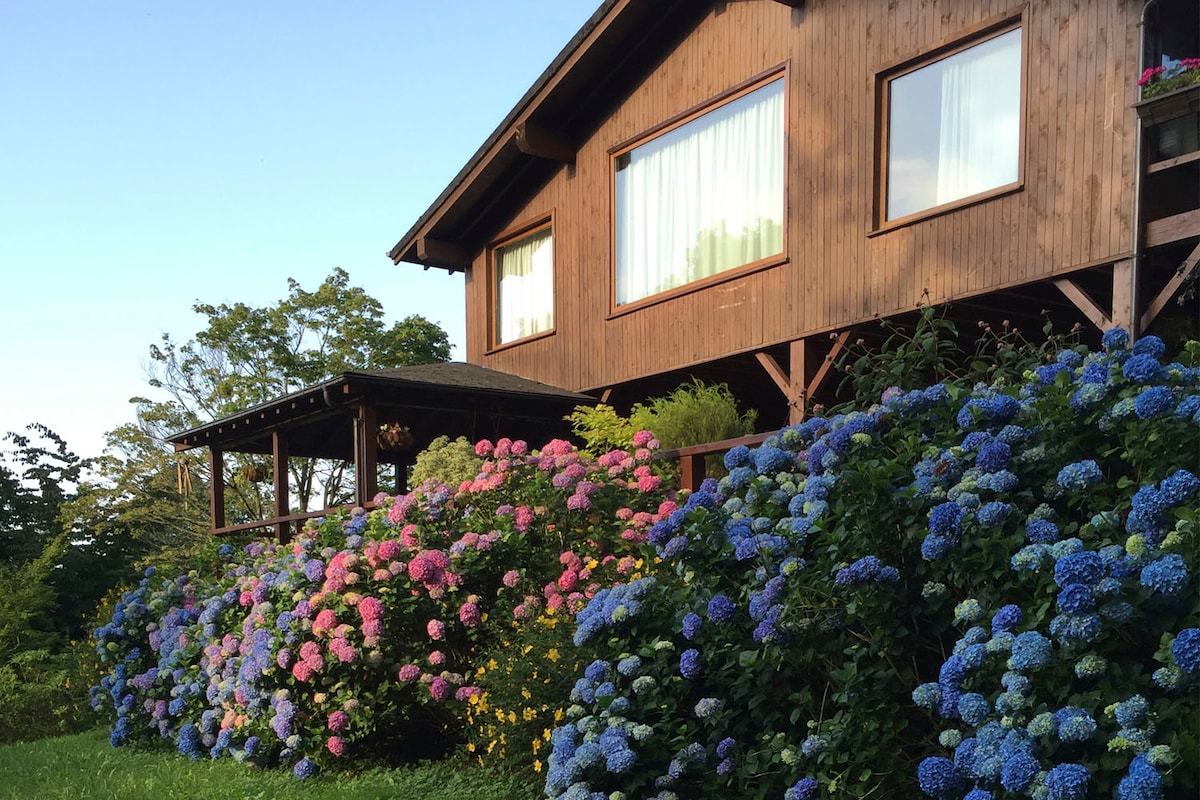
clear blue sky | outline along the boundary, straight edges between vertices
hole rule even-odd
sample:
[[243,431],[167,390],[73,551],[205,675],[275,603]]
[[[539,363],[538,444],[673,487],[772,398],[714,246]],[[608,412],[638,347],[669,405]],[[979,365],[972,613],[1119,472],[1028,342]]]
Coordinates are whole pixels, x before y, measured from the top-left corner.
[[165,331],[183,342],[203,324],[190,308],[195,301],[267,304],[285,296],[289,276],[312,290],[338,265],[382,303],[389,321],[417,312],[443,325],[455,346],[454,358],[464,359],[463,276],[392,263],[384,255],[427,207],[589,16],[600,0],[404,0],[336,3],[298,0],[0,0],[0,406],[0,434],[39,421],[60,433],[80,456],[100,453],[104,432],[133,419],[129,397],[151,393],[146,384],[147,350]]

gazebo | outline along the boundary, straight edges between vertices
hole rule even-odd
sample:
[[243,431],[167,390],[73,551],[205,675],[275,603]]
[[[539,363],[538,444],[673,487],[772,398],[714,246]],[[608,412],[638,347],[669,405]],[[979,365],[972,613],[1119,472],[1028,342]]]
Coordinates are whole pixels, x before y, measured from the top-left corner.
[[[404,492],[406,470],[415,455],[438,436],[525,439],[535,445],[569,430],[563,419],[576,405],[596,403],[593,397],[467,363],[449,362],[387,369],[352,371],[168,438],[178,452],[208,446],[211,470],[210,503],[213,535],[232,534],[270,526],[281,543],[289,541],[293,526],[328,513],[331,509],[291,513],[287,461],[294,456],[344,460],[354,465],[355,505],[368,506],[379,491],[379,464],[396,465],[396,493]],[[226,525],[224,459],[225,453],[269,454],[273,462],[274,517],[231,525]],[[403,442],[380,442],[382,425],[403,431]]]

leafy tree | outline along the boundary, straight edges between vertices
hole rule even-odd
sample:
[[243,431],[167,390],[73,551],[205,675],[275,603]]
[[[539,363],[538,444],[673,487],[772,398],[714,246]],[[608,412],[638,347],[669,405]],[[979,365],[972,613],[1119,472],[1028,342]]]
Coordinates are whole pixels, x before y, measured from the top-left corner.
[[72,486],[79,481],[81,471],[90,464],[70,452],[65,442],[51,430],[41,424],[27,425],[28,434],[9,432],[2,440],[11,444],[14,449],[0,453],[0,563],[15,565],[27,563],[40,555],[48,542],[60,531],[58,516],[59,506],[69,495]]
[[[205,327],[191,340],[180,344],[168,334],[150,350],[150,386],[167,392],[167,402],[135,397],[140,435],[132,429],[118,429],[121,442],[139,450],[153,446],[167,450],[163,441],[169,435],[231,414],[349,370],[382,368],[446,361],[451,353],[447,334],[435,323],[415,314],[389,326],[384,323],[382,305],[359,287],[351,286],[348,273],[337,268],[315,291],[308,291],[291,278],[287,298],[261,308],[242,303],[214,305],[198,301],[192,308],[206,319]],[[289,462],[292,492],[303,511],[318,497],[325,508],[346,500],[349,490],[345,463],[295,458]],[[244,479],[240,472],[250,459],[227,458],[227,498],[233,518],[262,518],[270,507],[266,487]],[[188,474],[207,486],[207,465],[188,461]],[[144,465],[154,460],[147,453],[133,460]]]

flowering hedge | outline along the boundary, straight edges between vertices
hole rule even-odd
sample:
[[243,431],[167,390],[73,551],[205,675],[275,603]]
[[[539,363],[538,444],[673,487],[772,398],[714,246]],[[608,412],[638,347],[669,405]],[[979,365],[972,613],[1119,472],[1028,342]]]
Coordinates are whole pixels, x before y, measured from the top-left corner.
[[756,449],[736,448],[725,457],[729,476],[707,484],[649,532],[663,563],[655,575],[599,591],[578,615],[575,641],[586,669],[571,689],[565,722],[552,732],[545,794],[558,799],[703,798],[934,797],[974,800],[1023,796],[1051,800],[1115,796],[1124,800],[1196,796],[1200,707],[1200,591],[1197,584],[1200,450],[1200,345],[1169,362],[1162,341],[1148,335],[1131,347],[1122,330],[1104,336],[1104,353],[1067,350],[1029,374],[1027,385],[934,386],[911,392],[890,391],[870,410],[812,419],[783,430]]
[[289,765],[303,779],[323,766],[356,756],[414,756],[443,752],[459,740],[464,713],[485,691],[474,679],[490,647],[501,641],[512,621],[577,610],[602,587],[622,577],[641,556],[649,527],[673,509],[648,461],[658,444],[643,432],[634,452],[614,451],[596,460],[585,459],[567,442],[554,441],[532,454],[523,442],[480,442],[475,449],[484,460],[479,476],[456,487],[428,486],[390,501],[381,496],[378,510],[318,521],[288,546],[255,540],[239,552],[229,545],[220,547],[217,567],[163,580],[151,571],[117,606],[112,619],[96,631],[97,651],[110,670],[92,690],[94,707],[106,707],[113,723],[111,743],[170,741],[187,757],[230,756],[262,766]]

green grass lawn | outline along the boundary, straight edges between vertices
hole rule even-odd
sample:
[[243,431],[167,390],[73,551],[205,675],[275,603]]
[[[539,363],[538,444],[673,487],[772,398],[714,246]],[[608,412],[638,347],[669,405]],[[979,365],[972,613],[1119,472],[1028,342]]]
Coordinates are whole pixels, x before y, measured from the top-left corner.
[[0,797],[27,800],[235,800],[286,798],[292,800],[534,800],[542,796],[541,787],[521,778],[495,774],[461,761],[430,763],[397,769],[372,769],[359,774],[327,773],[303,783],[284,770],[259,771],[229,759],[192,761],[169,752],[143,752],[109,746],[107,730],[97,730],[86,733],[0,747]]

